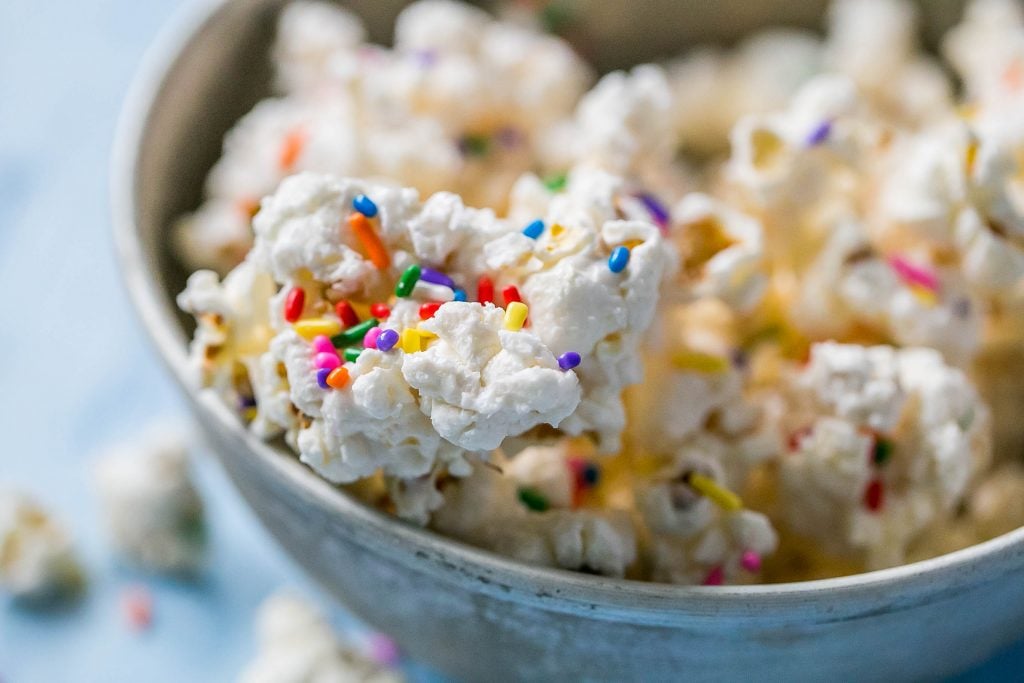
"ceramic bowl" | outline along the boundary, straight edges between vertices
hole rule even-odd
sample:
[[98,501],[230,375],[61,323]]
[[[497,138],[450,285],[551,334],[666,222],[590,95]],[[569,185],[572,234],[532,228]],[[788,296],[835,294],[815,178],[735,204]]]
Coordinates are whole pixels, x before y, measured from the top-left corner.
[[[685,587],[616,580],[524,565],[403,523],[367,507],[316,476],[280,445],[263,443],[249,434],[229,408],[189,387],[186,381],[187,324],[172,302],[185,281],[167,246],[172,218],[198,205],[204,175],[218,156],[223,133],[268,90],[268,50],[280,2],[273,0],[205,1],[187,7],[151,51],[124,109],[113,165],[113,205],[120,266],[139,315],[233,481],[269,531],[305,569],[361,618],[394,636],[409,655],[462,680],[721,680],[744,679],[888,680],[934,678],[962,670],[1024,634],[1024,529],[949,555],[888,570],[835,579],[792,584],[737,587]],[[674,52],[698,40],[729,39],[771,21],[820,24],[821,2],[636,0],[630,3],[585,1],[598,40],[595,58],[605,68]],[[375,38],[383,39],[401,2],[366,0],[351,3],[368,21]],[[939,28],[957,3],[936,1],[927,3],[929,24]]]

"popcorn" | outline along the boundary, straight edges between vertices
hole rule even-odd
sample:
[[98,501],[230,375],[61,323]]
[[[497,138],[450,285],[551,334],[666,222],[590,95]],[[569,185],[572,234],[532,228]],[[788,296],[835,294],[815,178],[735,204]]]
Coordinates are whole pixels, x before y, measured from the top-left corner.
[[186,447],[179,434],[180,430],[171,425],[154,425],[134,442],[126,443],[113,448],[99,459],[95,466],[95,481],[110,536],[119,554],[140,566],[157,571],[190,572],[197,570],[202,564],[205,547],[204,513],[202,501],[190,477]]
[[781,459],[781,482],[786,522],[799,532],[810,535],[833,552],[861,555],[869,569],[901,563],[908,544],[931,525],[941,522],[965,495],[970,480],[985,467],[990,455],[987,411],[962,373],[944,364],[936,352],[926,349],[895,350],[890,347],[864,347],[830,343],[814,345],[808,366],[791,378],[784,427],[791,435],[792,451]]
[[395,683],[405,680],[403,674],[374,662],[356,650],[352,644],[339,639],[328,624],[309,603],[302,599],[286,593],[278,593],[267,599],[260,607],[256,625],[259,650],[255,659],[246,666],[238,679],[243,683],[302,683],[308,681],[358,681],[362,683]]
[[506,436],[522,433],[544,422],[555,427],[574,411],[579,402],[579,385],[574,373],[559,370],[553,354],[530,332],[502,330],[503,311],[492,306],[454,302],[442,306],[431,319],[419,326],[439,338],[424,352],[411,355],[402,366],[403,377],[420,396],[420,406],[442,438],[470,451],[494,450]]
[[991,451],[1019,452],[1019,343],[1024,324],[1024,61],[1024,15],[1006,0],[977,0],[943,46],[971,98],[959,107],[943,69],[919,49],[915,6],[900,0],[835,0],[824,39],[794,30],[764,31],[730,51],[705,47],[663,66],[650,64],[608,74],[586,93],[592,73],[564,41],[449,0],[420,0],[401,12],[391,49],[366,44],[362,24],[345,10],[303,1],[282,12],[274,55],[278,95],[256,106],[227,137],[223,157],[208,177],[206,202],[175,229],[179,251],[195,272],[178,302],[198,319],[189,357],[198,382],[235,406],[256,436],[283,439],[320,475],[404,519],[526,562],[614,576],[697,584],[817,577],[894,564],[971,543],[1015,524],[991,511],[1012,494],[984,477]]
[[50,517],[46,511],[29,497],[9,490],[0,494],[0,588],[18,600],[36,602],[65,597],[80,590],[85,580],[73,550],[71,540],[62,526]]
[[531,511],[521,502],[515,479],[504,476],[487,467],[477,464],[469,477],[450,482],[442,491],[446,502],[434,515],[433,526],[443,533],[531,564],[587,571],[609,576],[622,576],[636,557],[634,532],[627,513],[621,511],[575,510],[560,508]]

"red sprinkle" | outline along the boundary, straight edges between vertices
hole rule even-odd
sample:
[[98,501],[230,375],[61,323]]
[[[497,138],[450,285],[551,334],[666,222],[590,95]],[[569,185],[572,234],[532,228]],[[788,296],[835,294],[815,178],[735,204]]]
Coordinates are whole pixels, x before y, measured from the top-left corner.
[[370,309],[371,316],[381,321],[385,320],[390,316],[391,310],[385,303],[378,302],[371,305],[369,311]]
[[789,451],[797,451],[803,439],[811,434],[813,430],[811,426],[806,426],[797,430],[791,434],[789,436],[787,440],[787,447]]
[[488,276],[484,275],[478,279],[477,290],[477,301],[482,304],[493,303],[494,299],[494,287],[493,282]]
[[711,569],[704,580],[703,585],[710,586],[718,586],[724,584],[724,573],[722,567],[718,566]]
[[426,320],[434,316],[434,315],[441,306],[441,302],[429,302],[422,304],[419,308],[419,316],[421,320]]
[[123,590],[121,597],[121,609],[124,616],[133,630],[140,631],[147,629],[152,624],[153,614],[153,602],[151,593],[143,586],[134,586]]
[[866,508],[872,512],[878,512],[884,507],[884,490],[882,481],[879,479],[875,479],[870,482],[865,490],[863,502]]
[[305,291],[300,287],[294,287],[286,297],[284,307],[284,317],[286,321],[293,323],[299,320],[304,309],[305,303]]
[[508,285],[502,289],[502,295],[506,306],[513,302],[521,302],[522,299],[518,289],[515,285]]
[[348,300],[342,300],[336,303],[335,308],[336,313],[346,329],[359,323],[359,317]]

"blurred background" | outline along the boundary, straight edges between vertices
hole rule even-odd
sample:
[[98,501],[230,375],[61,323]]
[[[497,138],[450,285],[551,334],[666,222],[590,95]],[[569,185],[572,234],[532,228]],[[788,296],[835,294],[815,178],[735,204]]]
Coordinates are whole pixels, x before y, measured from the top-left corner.
[[[50,0],[4,0],[0,5],[0,292],[0,434],[0,487],[25,491],[37,499],[68,527],[89,577],[87,589],[79,600],[49,609],[28,609],[0,596],[0,682],[9,683],[44,681],[232,681],[255,653],[253,618],[262,599],[285,586],[315,600],[338,628],[365,635],[345,613],[309,583],[270,541],[210,457],[200,453],[196,468],[210,523],[209,569],[193,581],[165,579],[122,568],[108,550],[89,483],[91,459],[109,443],[134,436],[155,417],[185,419],[183,405],[130,311],[114,262],[110,233],[107,180],[110,149],[119,106],[144,50],[181,0]],[[1024,642],[964,677],[963,681],[1002,679],[1024,671]],[[142,590],[152,595],[152,623],[147,629],[133,629],[122,609],[125,592]]]

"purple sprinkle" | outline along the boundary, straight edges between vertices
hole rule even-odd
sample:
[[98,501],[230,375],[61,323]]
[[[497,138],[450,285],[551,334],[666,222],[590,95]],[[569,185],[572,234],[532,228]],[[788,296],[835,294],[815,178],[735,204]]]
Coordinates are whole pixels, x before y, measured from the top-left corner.
[[325,390],[330,388],[327,383],[327,379],[331,372],[330,369],[325,368],[317,371],[316,378],[317,376],[317,382],[320,387]]
[[241,396],[239,399],[239,404],[240,408],[244,409],[253,408],[257,406],[257,402],[254,396]]
[[749,361],[748,353],[743,348],[734,348],[730,353],[730,359],[733,366],[740,370],[747,368]]
[[370,658],[375,662],[384,666],[394,666],[400,661],[400,654],[397,645],[392,639],[385,635],[380,633],[375,633],[370,636],[369,642],[367,647]]
[[670,219],[670,213],[663,203],[656,197],[652,194],[645,192],[641,192],[635,196],[641,201],[656,223],[663,231],[668,229]]
[[424,49],[413,51],[414,57],[420,66],[425,68],[433,66],[437,60],[437,54],[434,50]]
[[832,128],[832,122],[829,120],[825,120],[809,135],[806,141],[807,146],[815,146],[824,143],[830,135]]
[[443,273],[426,267],[422,267],[419,279],[426,282],[436,284],[447,287],[453,290],[457,288],[455,282],[449,277]]
[[376,343],[377,349],[383,352],[386,352],[392,349],[399,341],[399,333],[392,329],[386,329],[381,332],[377,339]]
[[495,137],[501,146],[508,148],[516,148],[523,144],[525,140],[525,135],[517,128],[510,126],[505,126],[498,130]]
[[579,353],[573,351],[569,351],[558,357],[557,361],[560,368],[564,371],[568,371],[578,366],[581,361],[581,357]]

